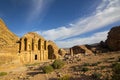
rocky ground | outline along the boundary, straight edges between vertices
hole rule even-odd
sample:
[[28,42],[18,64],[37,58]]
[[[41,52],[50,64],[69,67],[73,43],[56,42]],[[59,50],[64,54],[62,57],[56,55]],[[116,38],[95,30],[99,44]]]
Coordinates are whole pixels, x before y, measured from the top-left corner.
[[[29,65],[24,65],[23,67],[23,65],[13,69],[11,69],[3,70],[7,72],[7,75],[4,76],[0,76],[0,80],[56,80],[60,77],[65,76],[63,75],[68,75],[74,79],[72,80],[92,80],[91,77],[94,73],[99,74],[101,80],[105,80],[105,78],[111,79],[112,71],[111,67],[113,63],[119,62],[120,54],[120,52],[109,52],[111,53],[106,53],[88,56],[82,55],[77,55],[73,57],[68,57],[65,59],[63,60],[66,62],[65,66],[61,69],[54,70],[53,72],[46,74],[45,74],[42,72],[41,67],[47,64],[50,64],[51,62],[38,63]],[[6,66],[10,66],[8,65],[10,64],[6,65]]]

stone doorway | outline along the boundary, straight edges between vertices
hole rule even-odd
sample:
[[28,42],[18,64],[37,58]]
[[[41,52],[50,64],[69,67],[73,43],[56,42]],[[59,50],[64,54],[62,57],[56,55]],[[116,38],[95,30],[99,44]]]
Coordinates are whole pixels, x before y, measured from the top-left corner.
[[55,56],[53,47],[50,45],[48,45],[48,59],[56,59],[56,56]]
[[37,60],[37,56],[36,54],[34,59]]

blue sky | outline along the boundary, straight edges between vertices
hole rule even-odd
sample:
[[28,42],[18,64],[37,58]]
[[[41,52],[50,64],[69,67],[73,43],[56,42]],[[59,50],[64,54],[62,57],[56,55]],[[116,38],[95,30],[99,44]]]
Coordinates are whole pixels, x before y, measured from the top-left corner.
[[108,31],[112,28],[111,27],[120,25],[120,0],[0,0],[0,18],[2,18],[10,30],[20,37],[27,33],[32,31],[36,32],[45,37],[45,39],[52,40],[60,47],[70,47],[75,45],[90,44],[100,42],[102,39],[103,41],[106,39]]

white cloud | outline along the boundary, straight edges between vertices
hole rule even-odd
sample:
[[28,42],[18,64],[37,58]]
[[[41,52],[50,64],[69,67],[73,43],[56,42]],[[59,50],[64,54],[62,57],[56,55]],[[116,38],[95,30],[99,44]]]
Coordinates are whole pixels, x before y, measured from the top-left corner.
[[66,40],[60,41],[56,41],[57,45],[59,45],[61,47],[66,48],[71,47],[75,45],[80,45],[87,44],[98,43],[98,42],[106,40],[108,31],[103,31],[105,32],[100,32],[96,33],[91,36],[82,38],[74,38]]
[[[106,26],[107,25],[108,25],[120,20],[120,0],[102,0],[102,3],[99,5],[98,6],[94,12],[90,14],[92,15],[82,19],[81,18],[74,23],[70,23],[69,25],[61,27],[54,29],[49,30],[40,32],[46,39],[55,40],[56,40],[56,41],[60,47],[62,46],[63,48],[65,45],[63,44],[67,44],[66,45],[67,46],[69,46],[76,43],[77,40],[77,44],[79,43],[79,44],[83,43],[84,44],[88,43],[97,42],[99,38],[99,42],[104,36],[104,35],[97,39],[93,37],[85,38],[84,37],[81,42],[81,39],[82,38],[78,38],[74,40],[71,37],[80,35],[84,33],[89,33],[87,32],[93,31],[97,29],[99,29]],[[59,42],[59,40],[68,39],[66,38],[71,38],[69,41],[64,41],[60,42],[62,41]],[[93,36],[95,36],[94,34]],[[64,46],[63,46],[61,45],[64,45]]]
[[53,40],[59,40],[67,38],[78,35],[88,32],[101,28],[109,24],[111,24],[115,22],[120,20],[120,8],[119,10],[120,6],[120,0],[103,0],[103,1],[96,9],[95,13],[90,16],[83,19],[80,18],[80,19],[71,25],[71,22],[69,26],[68,24],[69,27],[63,26],[65,27],[60,27],[58,28],[45,31],[41,32],[43,36],[44,36],[48,39]]
[[30,23],[39,18],[39,23],[41,19],[42,20],[45,15],[46,14],[49,7],[53,1],[54,0],[31,0],[31,8],[27,18],[27,22]]

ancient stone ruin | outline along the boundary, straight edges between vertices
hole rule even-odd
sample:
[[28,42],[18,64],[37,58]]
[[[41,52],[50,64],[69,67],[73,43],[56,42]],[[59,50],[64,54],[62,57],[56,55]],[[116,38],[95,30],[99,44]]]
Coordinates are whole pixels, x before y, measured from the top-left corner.
[[79,54],[88,55],[93,55],[93,52],[84,45],[79,45],[81,46],[77,45],[79,46],[74,46],[71,48],[70,49],[70,54],[73,55]]
[[20,38],[10,31],[6,26],[2,19],[0,19],[0,54],[5,54],[5,55],[7,54],[16,55],[20,61],[20,62],[25,63],[31,63],[43,61],[46,61],[50,59],[56,59],[62,57],[58,54],[59,50],[59,49],[57,45],[52,41],[48,41],[43,38],[43,37],[38,34],[34,32],[29,32],[22,37]]
[[101,41],[102,42],[88,45],[73,46],[72,49],[71,47],[69,53],[72,55],[78,54],[81,53],[79,54],[92,55],[93,53],[97,54],[95,53],[103,53],[111,51],[120,51],[120,26],[116,26],[118,27],[113,27],[108,33],[108,34],[107,38],[105,42]]

